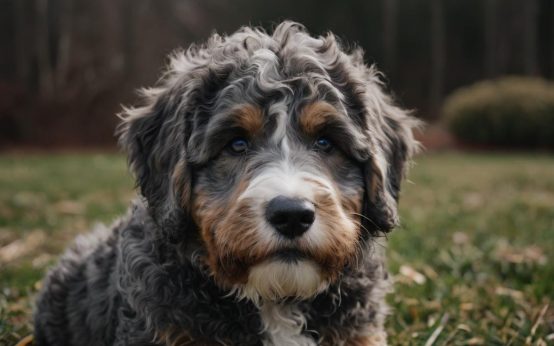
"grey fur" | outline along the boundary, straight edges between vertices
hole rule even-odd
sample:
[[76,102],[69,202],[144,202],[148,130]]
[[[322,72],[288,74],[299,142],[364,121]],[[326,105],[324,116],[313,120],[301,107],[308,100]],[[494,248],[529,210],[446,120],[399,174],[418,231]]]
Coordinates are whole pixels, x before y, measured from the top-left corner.
[[[291,125],[301,105],[323,99],[348,116],[349,121],[341,126],[340,139],[347,143],[344,149],[348,170],[337,170],[329,177],[347,186],[365,189],[362,224],[366,231],[360,234],[361,255],[356,265],[349,266],[327,290],[308,301],[281,303],[296,304],[306,319],[305,334],[327,345],[339,345],[353,337],[382,332],[386,308],[383,298],[388,289],[388,280],[380,256],[370,249],[373,236],[390,230],[398,223],[397,206],[401,180],[417,147],[411,131],[417,124],[384,93],[377,69],[364,65],[361,49],[345,52],[332,34],[314,38],[299,24],[285,21],[270,35],[259,29],[246,27],[227,37],[213,35],[206,44],[173,54],[169,67],[156,88],[143,90],[143,106],[124,110],[119,130],[121,144],[128,154],[130,167],[136,177],[141,199],[135,203],[128,214],[109,229],[100,229],[89,236],[79,238],[76,244],[63,255],[57,267],[49,272],[37,301],[35,316],[35,341],[37,345],[142,345],[183,342],[184,337],[199,345],[261,345],[265,338],[258,307],[248,300],[240,300],[216,280],[202,260],[206,250],[190,213],[198,185],[211,184],[213,198],[224,199],[230,192],[217,185],[217,171],[211,166],[226,142],[227,114],[234,105],[245,102],[259,105],[266,116],[264,127],[268,134],[276,130],[275,117],[291,115]],[[266,152],[248,165],[225,167],[236,174],[255,174],[254,170],[278,154],[275,148],[264,147]],[[305,151],[306,162],[317,162],[313,155]],[[302,141],[296,138],[296,147],[301,153]],[[237,180],[230,177],[229,190]]]

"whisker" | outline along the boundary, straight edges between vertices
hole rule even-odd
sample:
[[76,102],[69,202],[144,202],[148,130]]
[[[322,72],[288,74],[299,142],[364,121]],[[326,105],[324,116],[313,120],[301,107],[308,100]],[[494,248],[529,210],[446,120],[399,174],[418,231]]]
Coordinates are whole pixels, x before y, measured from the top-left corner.
[[[386,232],[383,231],[379,229],[379,227],[373,220],[366,216],[355,212],[351,212],[350,215],[358,216],[365,219],[366,220],[373,224],[376,228],[377,233],[382,233],[383,235],[383,236],[387,237]],[[364,230],[368,231],[364,226]],[[372,233],[371,231],[370,233]]]
[[361,228],[366,232],[371,233],[360,221],[352,221],[356,224],[355,225]]

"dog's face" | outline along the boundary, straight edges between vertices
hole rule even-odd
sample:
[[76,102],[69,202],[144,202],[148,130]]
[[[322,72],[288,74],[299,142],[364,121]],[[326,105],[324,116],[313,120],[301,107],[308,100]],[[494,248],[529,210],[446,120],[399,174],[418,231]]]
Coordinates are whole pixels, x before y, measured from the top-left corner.
[[146,92],[146,106],[128,111],[121,140],[127,149],[142,192],[160,229],[178,240],[194,231],[202,241],[208,265],[216,281],[250,299],[308,298],[320,292],[339,277],[341,272],[366,251],[366,242],[379,231],[389,231],[396,223],[396,203],[405,161],[409,158],[415,145],[410,131],[414,123],[382,93],[375,71],[365,66],[356,53],[349,55],[342,51],[332,35],[313,39],[297,25],[287,22],[280,25],[272,36],[247,28],[225,38],[214,36],[205,46],[174,57],[169,71],[160,87]]
[[[360,217],[364,187],[362,165],[356,160],[355,143],[350,139],[361,136],[348,115],[324,100],[313,99],[294,102],[294,95],[284,92],[281,99],[277,97],[266,104],[230,104],[209,120],[205,130],[193,136],[192,141],[206,156],[194,173],[192,214],[208,250],[211,268],[218,279],[241,286],[243,293],[250,297],[276,298],[288,296],[309,297],[332,281],[356,253],[360,238]],[[246,98],[242,95],[223,95],[223,100]]]

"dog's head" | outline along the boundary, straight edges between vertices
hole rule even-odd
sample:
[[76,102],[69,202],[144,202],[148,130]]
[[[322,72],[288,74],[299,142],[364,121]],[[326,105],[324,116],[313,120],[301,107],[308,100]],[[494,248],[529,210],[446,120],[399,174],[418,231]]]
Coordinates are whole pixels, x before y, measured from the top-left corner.
[[259,29],[245,28],[228,37],[212,36],[206,44],[173,55],[168,70],[156,88],[144,90],[144,106],[126,110],[121,130],[121,142],[128,152],[131,166],[153,218],[169,239],[198,236],[205,251],[208,265],[216,281],[224,287],[238,289],[244,296],[254,299],[308,298],[321,291],[363,252],[365,243],[379,232],[387,232],[397,224],[397,200],[406,162],[416,149],[411,129],[416,123],[383,92],[378,72],[364,64],[360,50],[345,53],[332,34],[316,38],[310,36],[299,24],[284,22],[270,35]]

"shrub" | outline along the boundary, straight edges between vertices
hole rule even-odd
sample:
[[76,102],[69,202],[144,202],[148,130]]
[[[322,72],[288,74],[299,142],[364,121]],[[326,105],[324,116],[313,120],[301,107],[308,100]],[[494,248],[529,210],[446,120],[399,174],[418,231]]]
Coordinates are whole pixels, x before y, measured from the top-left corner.
[[554,83],[539,78],[521,77],[505,77],[500,79],[480,82],[457,90],[446,99],[443,109],[443,116],[449,128],[456,137],[466,143],[491,145],[509,147],[542,148],[554,149]]

